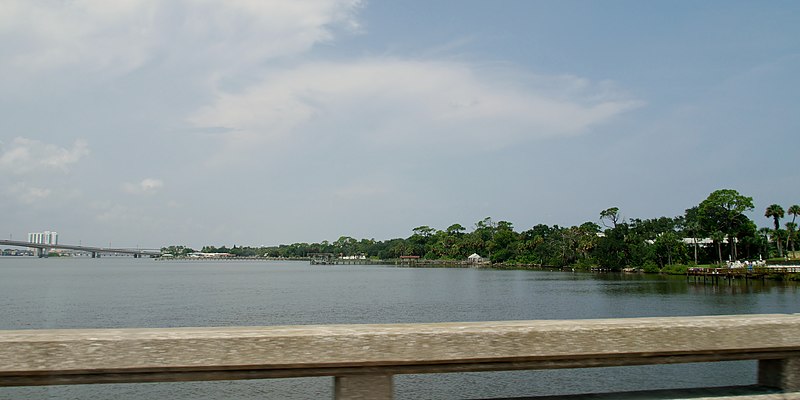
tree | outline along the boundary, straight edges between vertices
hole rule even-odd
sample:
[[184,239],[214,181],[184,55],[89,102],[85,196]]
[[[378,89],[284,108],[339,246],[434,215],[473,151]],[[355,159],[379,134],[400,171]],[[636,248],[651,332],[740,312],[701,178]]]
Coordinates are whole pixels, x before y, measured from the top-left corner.
[[185,256],[191,253],[195,253],[195,250],[189,247],[180,245],[173,245],[161,248],[162,253],[167,254],[171,254],[175,256]]
[[787,255],[789,252],[789,244],[791,244],[791,251],[792,257],[795,251],[794,246],[797,224],[793,222],[786,222],[787,240]]
[[[793,205],[788,208],[787,213],[793,217],[791,223],[787,223],[787,227],[790,231],[789,233],[789,237],[791,241],[791,248],[792,254],[794,257],[795,249],[795,240],[797,224],[795,223],[797,215],[800,215],[800,205]],[[791,224],[792,228],[789,228],[789,224]]]
[[421,226],[414,228],[412,231],[416,234],[422,236],[423,238],[427,238],[431,236],[435,231],[436,230],[428,226]]
[[496,225],[494,232],[487,246],[490,251],[490,258],[492,262],[503,262],[508,260],[513,256],[512,245],[517,239],[516,233],[514,232],[512,223],[505,221],[499,221]]
[[718,256],[718,261],[721,266],[722,263],[722,259],[721,244],[725,237],[725,233],[724,233],[720,231],[715,231],[710,234],[711,239],[716,243]]
[[800,213],[800,205],[793,205],[788,208],[787,214],[792,215],[792,223],[795,223],[796,218]]
[[459,236],[463,234],[465,230],[467,229],[460,224],[456,223],[451,225],[447,228],[446,229],[447,234],[453,236]]
[[583,259],[587,259],[589,254],[595,247],[598,241],[598,233],[601,231],[600,226],[593,222],[585,222],[578,227],[579,236],[578,241],[578,251]]
[[708,198],[702,201],[698,208],[701,218],[701,220],[706,227],[706,232],[713,232],[718,231],[727,235],[730,247],[731,259],[737,259],[736,234],[741,228],[742,223],[749,220],[742,212],[754,209],[752,197],[743,196],[735,190],[729,189],[721,189],[711,193]]
[[486,250],[488,251],[488,256],[491,260],[491,249],[489,248],[489,244],[494,236],[496,230],[497,224],[493,221],[491,217],[487,217],[475,223],[475,230],[471,233],[473,245],[476,252]]
[[697,239],[701,232],[701,224],[698,207],[695,207],[685,210],[685,215],[682,221],[683,230],[685,235],[688,235],[692,239],[694,254],[694,264],[698,265],[698,243]]
[[[607,209],[600,212],[600,219],[601,223],[608,228],[615,228],[620,221],[619,208],[617,207],[612,207]],[[611,221],[612,226],[606,225],[605,220]]]
[[629,241],[629,227],[627,223],[619,223],[616,227],[606,230],[605,235],[599,239],[593,253],[595,259],[600,266],[614,270],[619,270],[632,264],[631,247]]
[[[773,204],[768,206],[765,212],[765,217],[769,218],[773,218],[775,229],[776,235],[776,239],[779,235],[780,225],[780,219],[784,217],[784,210],[779,204]],[[776,242],[779,257],[783,256],[782,248],[780,238]]]
[[342,236],[333,243],[334,250],[341,255],[350,256],[355,255],[358,242],[358,240],[354,238],[347,236]]
[[[673,263],[674,257],[680,255],[680,249],[684,248],[681,241],[675,233],[671,231],[668,231],[658,236],[654,242],[655,251],[660,267],[662,268],[666,265],[672,265]],[[665,256],[667,260],[663,260]]]

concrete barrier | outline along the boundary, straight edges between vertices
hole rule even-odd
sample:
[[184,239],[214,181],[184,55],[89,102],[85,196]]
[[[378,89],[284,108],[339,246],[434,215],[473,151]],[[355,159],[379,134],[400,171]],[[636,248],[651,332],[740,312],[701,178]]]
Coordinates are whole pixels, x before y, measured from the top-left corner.
[[516,321],[418,324],[129,329],[28,330],[0,331],[0,386],[279,378],[309,376],[334,376],[336,399],[392,398],[392,374],[592,367],[759,359],[759,383],[789,392],[800,391],[800,314],[616,319]]

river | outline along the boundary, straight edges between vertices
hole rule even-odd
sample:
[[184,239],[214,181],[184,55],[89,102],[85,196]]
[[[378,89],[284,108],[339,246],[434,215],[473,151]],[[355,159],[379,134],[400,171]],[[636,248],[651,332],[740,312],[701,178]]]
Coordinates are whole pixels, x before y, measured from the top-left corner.
[[[480,269],[409,268],[386,266],[313,266],[303,262],[225,261],[160,261],[122,257],[37,259],[30,257],[0,257],[0,329],[95,328],[287,325],[305,324],[434,322],[709,315],[800,312],[800,290],[795,283],[755,282],[714,285],[686,281],[685,277],[627,274],[612,274]],[[400,399],[453,399],[505,397],[693,387],[755,384],[755,362],[739,362],[563,370],[416,375],[395,376],[396,396]],[[297,378],[270,380],[0,388],[0,399],[31,398],[84,399],[220,399],[311,399],[332,397],[332,378]]]

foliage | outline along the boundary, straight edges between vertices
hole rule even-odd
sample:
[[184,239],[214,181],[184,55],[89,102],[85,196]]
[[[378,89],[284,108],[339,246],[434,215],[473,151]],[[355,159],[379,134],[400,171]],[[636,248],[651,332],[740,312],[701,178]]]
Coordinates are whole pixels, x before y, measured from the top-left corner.
[[189,247],[184,246],[180,245],[176,246],[176,245],[161,248],[161,252],[164,254],[171,254],[175,256],[185,256],[191,253],[195,253],[195,250]]
[[776,243],[778,251],[779,257],[783,254],[780,237],[780,219],[784,217],[784,210],[779,204],[773,204],[768,206],[765,212],[765,217],[769,218],[773,218],[773,223],[774,221]]
[[612,207],[607,209],[600,212],[600,219],[604,226],[609,227],[605,222],[608,221],[613,225],[609,226],[612,228],[617,226],[620,218],[619,211],[619,207]]
[[673,265],[668,265],[661,269],[661,272],[666,274],[677,275],[682,275],[686,274],[689,267],[689,265],[679,264],[675,264]]
[[739,236],[746,227],[746,222],[750,220],[742,213],[754,209],[752,197],[743,196],[736,191],[731,189],[723,189],[712,192],[707,199],[701,202],[698,209],[701,223],[707,232],[721,232],[726,234],[730,250],[730,259],[738,259],[737,242],[736,237]]
[[[518,231],[510,221],[496,221],[488,217],[474,223],[471,230],[459,223],[451,224],[443,230],[424,225],[412,228],[410,237],[385,240],[364,239],[342,236],[332,242],[284,244],[270,247],[204,246],[203,252],[229,253],[236,256],[260,256],[294,258],[308,257],[312,253],[330,253],[340,256],[361,256],[374,259],[394,259],[404,256],[418,256],[425,259],[463,261],[474,252],[496,264],[514,265],[569,266],[579,269],[602,268],[616,270],[631,267],[653,272],[676,273],[686,270],[686,265],[721,263],[728,257],[750,259],[767,258],[780,241],[794,245],[798,231],[793,219],[787,230],[760,229],[743,213],[753,208],[752,198],[740,194],[734,190],[724,189],[712,193],[698,205],[687,209],[683,215],[648,219],[622,219],[619,207],[611,207],[600,212],[600,223],[590,222],[568,227],[540,224]],[[171,246],[162,250],[179,256],[195,251],[182,246]],[[795,216],[800,212],[800,206],[791,206],[788,214]],[[727,257],[723,256],[723,247],[728,247]]]

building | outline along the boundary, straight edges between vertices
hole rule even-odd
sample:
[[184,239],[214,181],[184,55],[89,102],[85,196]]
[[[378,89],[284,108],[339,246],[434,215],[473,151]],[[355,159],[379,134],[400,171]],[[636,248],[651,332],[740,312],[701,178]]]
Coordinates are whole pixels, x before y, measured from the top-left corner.
[[43,244],[47,244],[58,245],[58,233],[50,231],[46,231],[42,232],[28,233],[28,242],[31,243]]
[[485,263],[485,259],[476,253],[474,253],[468,257],[467,261],[471,264],[481,264]]

